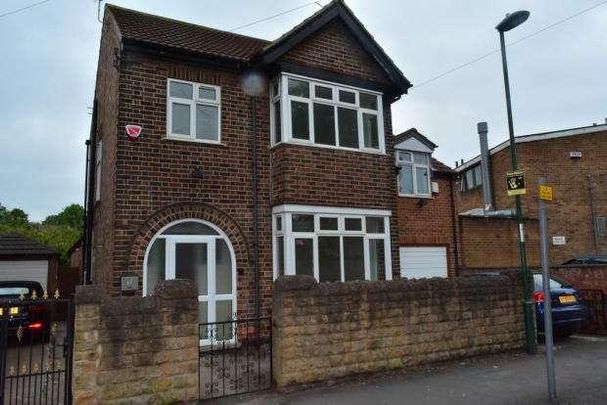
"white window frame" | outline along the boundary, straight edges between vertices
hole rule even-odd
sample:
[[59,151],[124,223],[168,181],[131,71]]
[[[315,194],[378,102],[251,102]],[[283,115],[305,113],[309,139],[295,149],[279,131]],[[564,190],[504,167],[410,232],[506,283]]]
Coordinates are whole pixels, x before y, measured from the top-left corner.
[[[344,254],[344,237],[353,236],[359,236],[363,238],[365,280],[370,280],[371,265],[370,260],[370,240],[380,239],[384,241],[384,276],[386,280],[392,280],[392,269],[390,227],[391,211],[387,210],[361,209],[333,207],[324,207],[293,205],[289,204],[273,207],[273,279],[278,278],[278,244],[277,240],[279,236],[284,238],[283,266],[285,275],[295,275],[295,239],[303,238],[312,240],[313,246],[313,272],[315,279],[319,282],[319,265],[318,238],[324,236],[334,236],[340,238],[340,281],[345,281]],[[314,215],[314,230],[310,232],[296,232],[292,230],[292,215]],[[382,217],[384,221],[384,233],[366,233],[366,217]],[[320,230],[320,217],[338,218],[338,230]],[[361,218],[361,230],[345,231],[345,218]],[[282,230],[278,232],[276,225],[278,216],[282,216]]]
[[102,147],[103,145],[102,140],[98,140],[96,147],[95,166],[95,202],[100,201],[101,197],[101,190],[102,168]]
[[[167,101],[166,105],[167,113],[166,139],[178,140],[198,143],[217,144],[221,144],[221,138],[222,128],[221,123],[222,119],[221,106],[221,87],[209,84],[186,81],[177,79],[169,78],[167,81]],[[213,140],[200,139],[196,138],[196,105],[216,106],[218,110],[217,139]],[[190,109],[190,135],[172,133],[172,102],[189,105]],[[193,97],[191,100],[170,96],[170,82],[187,84],[193,86]],[[203,99],[199,98],[200,88],[211,88],[215,90],[216,100]]]
[[[383,114],[383,93],[371,90],[320,80],[305,76],[292,74],[282,73],[279,77],[270,83],[271,138],[271,146],[275,146],[281,143],[290,143],[325,148],[354,151],[377,154],[385,154],[385,140]],[[315,142],[314,123],[314,103],[334,106],[335,145],[320,144]],[[338,110],[339,106],[355,110],[357,115],[358,133],[358,148],[339,146]],[[291,101],[305,103],[308,107],[308,119],[309,139],[294,138],[292,132]],[[364,147],[364,141],[363,114],[371,114],[377,116],[378,148]],[[288,82],[289,78],[308,82],[309,90],[309,98],[288,95]],[[360,92],[377,96],[377,110],[360,107]],[[275,109],[274,102],[280,98],[279,104],[281,115],[281,142],[275,142]],[[355,104],[348,103],[339,101],[339,89],[355,93]],[[316,97],[315,90],[316,86],[332,88],[332,99]],[[278,82],[279,95],[272,95],[272,86]]]
[[[402,197],[425,198],[432,198],[431,178],[432,174],[430,162],[431,162],[431,156],[429,153],[423,152],[404,150],[396,150],[396,164],[400,169],[397,178],[398,195]],[[406,166],[412,166],[413,194],[402,193],[400,188],[401,176],[403,172],[402,168]],[[417,189],[417,172],[416,168],[427,168],[428,177],[428,193],[420,193]],[[426,154],[426,163],[415,163],[414,154]],[[411,161],[401,160],[400,158],[401,154],[407,153],[411,155]]]

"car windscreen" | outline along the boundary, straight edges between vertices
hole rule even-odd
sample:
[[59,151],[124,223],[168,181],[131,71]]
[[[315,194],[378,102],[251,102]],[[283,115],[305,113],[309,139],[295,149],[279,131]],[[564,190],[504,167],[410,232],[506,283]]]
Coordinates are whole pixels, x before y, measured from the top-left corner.
[[20,286],[16,287],[0,287],[0,298],[13,298],[18,297],[22,295],[26,296],[30,295],[30,291],[31,291],[30,287]]
[[[568,284],[552,278],[550,280],[550,289],[570,288],[571,286]],[[535,289],[537,290],[543,288],[543,285],[542,274],[534,274],[533,276]]]

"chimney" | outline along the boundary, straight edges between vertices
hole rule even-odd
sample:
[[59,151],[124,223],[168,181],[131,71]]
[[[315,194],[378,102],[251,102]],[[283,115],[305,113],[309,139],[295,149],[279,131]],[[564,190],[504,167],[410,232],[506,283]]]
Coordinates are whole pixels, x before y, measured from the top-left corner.
[[478,122],[477,127],[479,136],[481,155],[481,166],[483,187],[482,185],[483,193],[484,211],[493,211],[493,203],[492,186],[490,176],[490,160],[487,135],[488,131],[488,124],[485,122]]

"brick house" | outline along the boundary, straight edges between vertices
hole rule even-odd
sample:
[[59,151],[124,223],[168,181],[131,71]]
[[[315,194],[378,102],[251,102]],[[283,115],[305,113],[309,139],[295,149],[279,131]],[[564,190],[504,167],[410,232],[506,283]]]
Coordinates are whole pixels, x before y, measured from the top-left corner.
[[[199,285],[200,321],[220,321],[236,314],[243,317],[269,313],[272,280],[283,274],[310,274],[320,281],[370,280],[399,278],[399,234],[397,184],[390,106],[412,85],[343,2],[336,0],[273,42],[262,40],[111,6],[105,8],[90,141],[87,198],[88,215],[84,257],[87,281],[102,285],[110,294],[151,294],[159,279],[192,278]],[[136,129],[128,137],[126,125],[141,126],[140,135]]]
[[[555,188],[555,199],[548,207],[549,252],[551,265],[559,265],[579,255],[607,254],[607,163],[607,124],[560,130],[516,137],[519,166],[525,172],[527,193],[522,199],[524,215],[527,219],[526,231],[528,248],[527,252],[530,266],[539,267],[539,234],[537,218],[537,179],[544,176]],[[519,266],[518,239],[518,228],[512,216],[515,198],[507,196],[505,174],[512,169],[509,142],[504,142],[488,150],[491,199],[485,202],[483,195],[482,160],[480,155],[455,168],[459,176],[457,203],[461,232],[462,265],[467,268],[514,267]],[[484,210],[484,205],[490,205],[490,210]]]
[[399,169],[397,211],[399,235],[399,252],[401,277],[415,278],[457,276],[458,253],[457,244],[457,226],[455,204],[456,172],[431,156],[437,146],[413,127],[395,137],[395,150],[396,164]]

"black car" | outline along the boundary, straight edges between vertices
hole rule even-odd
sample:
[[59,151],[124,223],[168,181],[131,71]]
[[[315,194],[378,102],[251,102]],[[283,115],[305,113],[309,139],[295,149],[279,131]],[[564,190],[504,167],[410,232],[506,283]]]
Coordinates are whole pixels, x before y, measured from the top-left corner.
[[49,326],[49,318],[47,308],[41,303],[37,303],[31,297],[36,297],[40,300],[44,293],[42,287],[38,282],[28,281],[0,281],[0,331],[7,327],[9,336],[16,336],[20,327],[23,333],[20,337],[45,338],[45,332]]
[[[550,287],[552,310],[553,331],[555,335],[566,336],[575,333],[586,320],[588,312],[586,304],[581,300],[577,291],[569,284],[554,277],[550,277]],[[536,324],[539,335],[544,333],[544,304],[545,298],[543,290],[543,283],[542,274],[533,274],[534,286],[534,297],[536,313]]]
[[594,264],[599,265],[607,265],[607,255],[588,255],[584,256],[579,256],[572,259],[562,264],[564,265],[590,265]]

